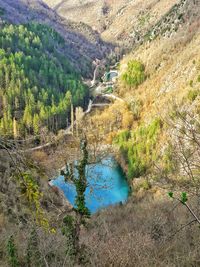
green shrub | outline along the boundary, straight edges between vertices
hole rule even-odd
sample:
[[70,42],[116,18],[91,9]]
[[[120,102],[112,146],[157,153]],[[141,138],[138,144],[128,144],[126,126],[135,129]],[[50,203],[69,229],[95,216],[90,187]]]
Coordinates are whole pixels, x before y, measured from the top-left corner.
[[129,130],[125,130],[119,134],[114,141],[115,141],[115,144],[116,142],[119,146],[123,146],[124,142],[127,142],[129,139],[131,135]]
[[140,114],[142,109],[143,104],[141,100],[139,100],[135,99],[131,101],[129,105],[129,107],[132,113],[135,120],[138,120],[140,118]]
[[187,97],[188,97],[188,99],[192,102],[196,99],[199,94],[200,96],[200,93],[198,89],[194,90],[190,90]]
[[120,146],[120,150],[124,158],[127,162],[128,166],[128,178],[130,179],[139,177],[146,174],[149,169],[151,168],[152,164],[158,157],[156,150],[157,138],[162,126],[162,123],[160,119],[155,119],[152,123],[147,126],[140,126],[137,130],[129,131],[125,131],[119,134],[116,139],[115,142]]
[[105,93],[109,94],[112,93],[113,93],[113,88],[111,87],[107,87],[104,92]]
[[174,153],[172,145],[168,145],[168,146],[165,151],[162,159],[163,160],[164,168],[165,169],[163,169],[165,173],[173,173],[177,171],[176,167],[176,163],[174,159]]
[[8,258],[9,266],[14,267],[18,267],[19,265],[18,255],[16,246],[14,241],[14,237],[12,236],[11,235],[7,242],[7,254]]
[[128,66],[126,71],[122,76],[122,78],[121,78],[124,84],[124,85],[135,88],[145,81],[146,78],[145,69],[144,65],[140,62],[136,60],[131,60],[130,62],[129,60]]
[[192,86],[193,88],[193,80],[190,80],[189,84],[191,88]]

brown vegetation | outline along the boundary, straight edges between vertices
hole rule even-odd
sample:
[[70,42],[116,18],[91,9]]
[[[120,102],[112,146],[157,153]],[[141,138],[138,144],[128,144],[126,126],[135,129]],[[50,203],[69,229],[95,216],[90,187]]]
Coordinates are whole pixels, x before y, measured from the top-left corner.
[[143,267],[150,266],[168,267],[177,266],[199,266],[199,239],[200,235],[198,226],[194,224],[184,228],[183,226],[187,224],[191,218],[184,206],[173,203],[165,198],[165,193],[161,192],[162,197],[154,199],[151,195],[138,203],[132,199],[125,205],[106,210],[99,214],[95,215],[90,224],[89,231],[83,238],[83,241],[86,242],[91,251],[91,255],[90,262],[91,266],[139,266]]

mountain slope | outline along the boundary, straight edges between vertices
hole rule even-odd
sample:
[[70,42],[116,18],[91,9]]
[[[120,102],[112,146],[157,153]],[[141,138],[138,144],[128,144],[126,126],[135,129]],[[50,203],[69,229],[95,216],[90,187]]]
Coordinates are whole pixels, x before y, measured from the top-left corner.
[[[133,192],[126,203],[120,203],[117,207],[112,206],[96,213],[86,220],[79,231],[81,255],[78,259],[78,266],[134,266],[145,267],[200,266],[199,253],[199,242],[200,238],[199,225],[200,211],[199,207],[200,167],[200,6],[200,0],[110,1],[105,2],[118,10],[125,5],[119,16],[110,18],[110,28],[103,30],[102,37],[128,46],[130,53],[125,55],[119,65],[119,78],[112,94],[120,96],[121,100],[98,112],[91,113],[84,117],[82,126],[84,133],[88,133],[88,143],[95,153],[98,146],[107,151],[107,143],[115,145],[116,157],[123,168]],[[70,245],[78,238],[74,235],[73,220],[57,187],[51,188],[41,169],[44,162],[48,162],[48,167],[57,169],[57,162],[64,164],[71,159],[74,152],[79,144],[61,140],[56,148],[34,154],[34,162],[26,154],[20,153],[12,142],[7,143],[0,138],[0,177],[2,182],[0,188],[0,266],[7,266],[8,262],[17,258],[20,263],[16,266],[75,266],[74,260],[77,254],[73,252],[70,256]],[[67,88],[82,101],[83,89],[79,74],[69,67],[64,55],[68,53],[68,48],[59,36],[51,28],[36,23],[46,16],[40,1],[31,1],[34,24],[7,26],[0,31],[0,44],[6,52],[0,50],[0,89],[5,91],[3,97],[0,96],[0,114],[3,106],[6,114],[4,117],[10,125],[9,111],[15,112],[19,105],[19,99],[27,106],[24,118],[21,122],[26,124],[26,130],[30,130],[32,108],[36,114],[40,111],[43,118],[56,127],[60,123],[56,112],[61,112],[65,124],[66,114],[71,108],[70,97],[63,97]],[[79,6],[83,16],[95,16],[90,7],[102,8],[103,1],[66,1],[56,1],[58,12],[65,5],[70,5],[72,14],[78,16],[74,7]],[[7,7],[7,19],[20,23],[27,22],[25,15],[26,10],[21,11],[23,20],[11,16]],[[117,36],[112,35],[111,28],[115,29],[122,24]],[[50,22],[49,11],[46,21],[60,29],[57,22]],[[26,74],[21,91],[20,80],[22,74]],[[8,246],[9,235],[13,236],[12,246]],[[48,104],[44,113],[41,107],[43,103]],[[155,17],[147,16],[151,2],[150,14],[155,14]],[[136,34],[130,35],[134,25]],[[41,58],[34,64],[38,54]],[[79,57],[78,63],[86,57]],[[87,3],[84,8],[79,3]],[[17,15],[21,12],[16,6]],[[142,6],[145,13],[140,14]],[[46,91],[42,90],[44,81]],[[48,68],[55,64],[56,68]],[[52,16],[57,16],[53,10]],[[44,118],[47,113],[50,118]]]
[[[178,124],[176,116],[181,109],[184,112],[190,111],[193,115],[198,112],[199,98],[200,91],[199,88],[200,74],[199,70],[200,58],[199,50],[200,34],[199,26],[200,24],[200,1],[188,1],[182,0],[174,7],[143,36],[140,36],[143,41],[132,47],[132,51],[121,60],[119,69],[120,77],[114,92],[119,94],[124,100],[124,104],[120,103],[116,103],[103,113],[93,117],[98,126],[103,120],[105,123],[103,136],[109,135],[107,141],[117,143],[120,150],[121,162],[131,181],[135,182],[135,178],[141,177],[146,178],[154,176],[155,166],[158,166],[160,160],[163,167],[165,164],[163,158],[172,141],[171,137],[174,125]],[[174,122],[169,125],[170,115],[175,113]],[[176,175],[181,175],[177,167]]]
[[[115,1],[109,0],[105,1],[101,0],[85,1],[58,1],[55,3],[49,0],[45,0],[46,3],[53,7],[56,12],[64,17],[78,22],[80,21],[89,25],[100,32],[102,37],[104,40],[113,42],[129,48],[135,44],[143,42],[144,38],[152,31],[157,31],[156,26],[160,33],[166,31],[168,27],[172,27],[176,31],[185,20],[192,19],[198,12],[195,8],[191,10],[191,6],[198,6],[199,0],[195,1],[181,0],[150,0],[146,1],[142,0],[136,0],[132,1],[124,0]],[[188,12],[188,6],[191,11],[191,13]]]
[[56,131],[62,128],[66,127],[70,112],[70,103],[73,103],[74,107],[81,105],[83,107],[87,104],[89,96],[89,90],[82,82],[82,77],[91,77],[93,68],[92,63],[96,58],[101,59],[105,57],[112,47],[110,44],[102,42],[97,33],[93,32],[90,27],[83,24],[72,23],[62,18],[41,1],[37,0],[26,1],[20,0],[15,1],[9,0],[5,2],[0,0],[0,11],[1,25],[0,32],[1,38],[0,73],[1,79],[0,102],[0,134],[9,137],[24,137],[30,134],[38,134],[43,127],[47,127],[51,131]]
[[45,4],[41,1],[37,0],[25,1],[27,0],[17,0],[13,2],[12,0],[8,0],[6,1],[0,0],[0,5],[3,11],[2,19],[15,24],[23,23],[27,23],[31,21],[35,21],[38,23],[44,23],[52,27],[64,37],[68,51],[66,55],[73,65],[85,75],[88,76],[90,72],[91,68],[91,62],[96,58],[100,59],[104,58],[106,54],[110,52],[112,46],[101,41],[99,35],[95,32],[88,26],[82,23],[73,23],[63,18],[58,15],[51,9]]
[[0,31],[0,75],[1,79],[0,86],[0,104],[1,108],[0,115],[0,135],[21,137],[34,132],[36,136],[42,127],[46,126],[51,130],[57,130],[66,126],[66,120],[69,115],[70,109],[70,101],[76,106],[87,104],[89,94],[88,89],[81,81],[80,76],[63,55],[68,52],[64,39],[55,31],[47,26],[35,23],[30,23],[26,25],[5,25]]
[[[81,3],[78,1],[62,1],[58,4],[54,4],[53,6],[57,13],[67,18],[77,21],[82,21],[91,26],[95,28],[102,33],[102,37],[106,40],[118,41],[125,42],[123,41],[131,42],[135,35],[139,35],[141,31],[145,32],[164,16],[175,4],[180,2],[177,0],[164,1],[152,0],[145,1],[141,0],[131,1],[124,0],[116,1],[104,1],[102,0],[98,1],[94,0],[92,1],[81,1]],[[49,0],[45,0],[46,3],[49,4]],[[53,2],[50,2],[51,7]]]

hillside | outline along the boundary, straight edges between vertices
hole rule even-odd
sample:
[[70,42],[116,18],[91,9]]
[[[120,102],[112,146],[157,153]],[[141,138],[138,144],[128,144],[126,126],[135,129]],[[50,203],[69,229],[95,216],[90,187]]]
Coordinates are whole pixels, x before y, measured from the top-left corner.
[[103,40],[120,45],[121,47],[126,48],[130,51],[135,46],[142,43],[149,38],[149,34],[153,32],[153,36],[162,34],[163,35],[172,34],[172,32],[176,32],[178,28],[188,23],[188,21],[196,20],[196,16],[198,16],[198,10],[199,1],[177,0],[170,0],[166,1],[162,0],[150,0],[146,1],[142,0],[126,1],[128,0],[110,1],[97,0],[89,1],[57,1],[59,2],[45,0],[45,3],[49,4],[55,11],[63,17],[71,19],[72,21],[83,22],[90,26],[95,30],[99,32]]
[[48,130],[55,133],[60,129],[65,128],[70,120],[70,101],[72,100],[74,107],[81,106],[85,108],[89,100],[89,90],[82,82],[84,78],[92,77],[94,68],[93,61],[97,59],[105,59],[110,52],[112,47],[111,45],[103,42],[98,35],[88,26],[83,24],[79,24],[63,19],[41,1],[34,0],[32,1],[4,1],[0,2],[1,10],[1,27],[0,31],[1,39],[1,80],[0,103],[1,108],[0,115],[0,134],[11,137],[11,139],[14,135],[18,138],[33,134],[38,135],[43,127]]
[[[167,14],[171,12],[178,5],[179,10],[179,2],[186,2],[177,0],[163,1],[165,0],[160,1],[150,0],[146,1],[140,0],[129,1],[125,0],[115,1],[102,1],[104,0],[96,1],[83,1],[79,2],[69,1],[61,1],[55,4],[47,0],[45,2],[55,9],[56,12],[64,17],[78,22],[81,21],[89,25],[100,32],[103,39],[108,41],[120,43],[122,45],[130,47],[132,45],[141,41],[143,36]],[[180,7],[180,11],[178,13],[182,14],[182,7]],[[171,22],[177,23],[172,17]]]
[[[101,126],[101,132],[106,142],[116,144],[119,149],[118,159],[127,175],[129,181],[133,189],[133,195],[125,205],[105,210],[95,216],[92,220],[88,231],[83,236],[84,243],[91,249],[94,256],[91,260],[93,265],[106,266],[134,266],[167,266],[199,266],[199,258],[197,250],[199,236],[198,223],[187,208],[185,202],[199,218],[200,214],[198,200],[200,164],[200,133],[200,55],[199,51],[200,35],[199,27],[200,23],[200,1],[186,1],[183,7],[184,13],[183,24],[175,31],[171,22],[167,29],[159,32],[160,22],[153,28],[158,30],[158,34],[151,30],[146,41],[134,48],[130,54],[126,55],[120,63],[119,71],[120,75],[115,91],[125,102],[117,102],[102,113],[94,115],[93,122]],[[188,199],[183,200],[186,194]],[[174,201],[169,201],[171,196]]]
[[57,32],[46,26],[34,23],[15,26],[11,24],[0,29],[1,45],[0,73],[1,79],[0,102],[1,109],[0,114],[0,134],[11,138],[14,136],[18,138],[31,134],[38,135],[42,127],[47,127],[51,131],[56,131],[66,126],[66,119],[69,117],[71,101],[76,106],[86,106],[89,96],[88,88],[81,81],[81,77],[74,68],[70,65],[69,61],[63,58],[63,54],[67,54],[68,49],[65,45],[65,41]]
[[[3,23],[0,32],[0,176],[1,181],[0,192],[0,267],[49,267],[92,266],[184,267],[199,267],[200,213],[199,203],[200,171],[200,0],[106,0],[63,0],[45,0],[46,5],[40,1],[0,1],[2,8],[1,17],[10,24]],[[98,179],[94,181],[94,187],[89,190],[87,178],[88,171],[87,164],[95,170],[95,164],[111,154],[122,168],[130,193],[127,201],[112,205],[92,214],[88,210],[85,199],[86,191],[93,194],[96,185],[98,192],[109,189],[100,169],[98,175],[103,182],[100,187]],[[124,55],[114,69],[119,75],[115,83],[99,81],[94,93],[101,85],[108,86],[107,94],[116,101],[106,101],[105,96],[99,96],[105,106],[97,107],[80,119],[79,109],[73,114],[73,106],[85,106],[92,91],[82,83],[82,76],[87,77],[92,66],[91,62],[97,57],[103,59],[109,49],[117,43]],[[36,136],[42,132],[45,141],[52,135],[44,127],[55,133],[67,124],[66,117],[70,120],[77,117],[76,134],[63,137],[61,132],[57,135],[51,147],[35,151],[22,150],[21,144],[16,142],[18,130],[23,137]],[[48,181],[60,174],[56,181],[69,185],[66,190],[75,190],[77,194],[73,208],[58,187]],[[101,203],[101,195],[97,195],[96,199]],[[11,16],[15,9],[17,16]],[[82,42],[75,44],[76,39]]]
[[[199,101],[199,65],[200,59],[198,50],[200,17],[199,18],[200,2],[180,1],[176,9],[167,14],[149,31],[144,40],[133,49],[120,63],[119,71],[120,75],[119,82],[114,90],[125,100],[125,104],[120,103],[116,103],[107,110],[103,114],[97,115],[94,119],[96,123],[102,125],[101,120],[108,122],[104,126],[104,130],[108,135],[108,141],[116,143],[119,145],[121,151],[120,156],[122,163],[130,179],[134,182],[134,178],[142,177],[149,173],[153,172],[152,165],[156,161],[161,160],[167,150],[167,144],[163,147],[163,140],[167,140],[170,145],[170,135],[173,127],[166,127],[171,119],[170,114],[173,114],[175,107],[178,111],[189,110],[195,114]],[[183,13],[183,22],[175,29],[174,17],[179,16],[179,5]],[[176,124],[176,122],[170,122],[170,124]],[[191,105],[192,100],[195,102]]]
[[[27,23],[31,21],[35,21],[38,23],[46,24],[51,27],[53,27],[56,31],[62,35],[65,40],[66,45],[67,49],[67,57],[70,61],[76,68],[78,70],[83,72],[83,75],[90,75],[91,67],[91,62],[97,58],[100,59],[104,58],[107,53],[109,53],[112,46],[102,41],[97,33],[92,30],[89,26],[82,23],[75,23],[61,17],[41,1],[37,0],[25,1],[21,0],[17,0],[13,2],[12,0],[6,1],[0,1],[0,5],[2,9],[2,13],[1,17],[5,20],[11,23],[16,24],[22,24]],[[81,59],[78,64],[78,59]]]

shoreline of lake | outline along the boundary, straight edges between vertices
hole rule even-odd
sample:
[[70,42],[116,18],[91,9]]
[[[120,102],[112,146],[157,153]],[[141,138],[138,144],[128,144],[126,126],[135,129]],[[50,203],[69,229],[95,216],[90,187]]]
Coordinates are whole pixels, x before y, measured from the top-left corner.
[[[109,156],[100,163],[92,164],[88,166],[87,171],[89,186],[86,191],[86,203],[89,207],[92,213],[94,213],[104,208],[125,202],[127,201],[131,193],[131,189],[127,179],[121,167],[113,156]],[[50,186],[55,186],[64,193],[65,198],[73,207],[75,204],[75,197],[76,193],[73,183],[65,182],[63,176],[59,175],[57,178],[53,179],[49,182]]]

